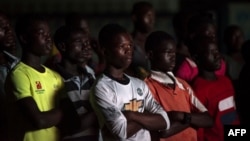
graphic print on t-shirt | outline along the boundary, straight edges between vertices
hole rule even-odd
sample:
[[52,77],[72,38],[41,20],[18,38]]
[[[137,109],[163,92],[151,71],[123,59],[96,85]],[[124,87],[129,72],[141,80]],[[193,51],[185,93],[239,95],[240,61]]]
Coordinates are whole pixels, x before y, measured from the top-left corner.
[[129,103],[125,103],[124,106],[124,110],[127,111],[138,111],[139,109],[139,108],[143,107],[143,101],[141,100],[132,99],[132,101],[131,99]]

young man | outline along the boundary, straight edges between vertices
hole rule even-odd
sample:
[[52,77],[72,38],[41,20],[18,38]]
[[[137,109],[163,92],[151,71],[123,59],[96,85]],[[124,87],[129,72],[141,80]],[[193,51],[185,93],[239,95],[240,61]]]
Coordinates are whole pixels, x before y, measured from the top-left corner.
[[[150,76],[145,79],[145,81],[149,87],[154,97],[161,105],[165,110],[171,113],[170,111],[181,111],[178,116],[182,118],[176,119],[175,120],[182,124],[175,125],[171,124],[170,130],[181,131],[170,137],[157,139],[163,141],[179,141],[185,139],[185,141],[193,141],[197,140],[197,134],[195,128],[206,127],[211,127],[213,123],[212,119],[208,114],[207,110],[195,96],[193,92],[191,87],[185,81],[174,76],[172,72],[175,65],[176,44],[172,36],[162,31],[156,31],[151,33],[148,37],[146,41],[145,48],[148,54],[151,64],[151,72]],[[157,137],[165,137],[164,132],[161,136]]]
[[49,26],[47,20],[39,15],[26,15],[18,20],[16,24],[16,34],[22,48],[22,56],[21,60],[12,70],[9,74],[6,80],[5,86],[8,108],[9,112],[7,112],[9,121],[7,128],[9,135],[9,140],[21,141],[42,141],[46,140],[55,141],[59,140],[59,133],[55,126],[59,123],[62,115],[62,111],[56,108],[55,98],[63,87],[63,81],[59,74],[42,65],[41,57],[49,54],[52,46],[52,41]]
[[132,38],[126,29],[116,24],[109,24],[104,26],[99,33],[99,42],[105,53],[107,64],[104,72],[97,81],[90,96],[91,103],[97,115],[102,133],[104,141],[125,140],[136,141],[140,140],[145,141],[150,141],[150,135],[149,130],[153,130],[155,131],[168,129],[170,125],[168,115],[162,108],[153,98],[151,93],[144,82],[136,78],[126,75],[124,72],[130,64],[132,60],[133,46]]
[[[192,43],[194,39],[194,38],[202,36],[203,37],[207,37],[212,39],[213,40],[218,40],[217,33],[217,28],[212,14],[207,12],[203,13],[204,12],[199,12],[190,17],[188,22],[187,25],[187,35],[185,43],[187,45],[190,56],[186,56],[180,63],[177,64],[180,66],[175,66],[174,73],[176,76],[184,80],[190,84],[192,83],[194,79],[198,74],[199,73],[197,65],[194,61],[193,59],[192,52],[193,52],[192,48]],[[226,65],[225,61],[221,57],[221,64],[222,62],[221,68],[216,71],[217,76],[218,75],[225,75],[226,69]],[[179,60],[178,57],[177,60]]]
[[19,58],[16,57],[16,52],[17,48],[16,47],[16,43],[13,29],[12,28],[9,20],[6,15],[2,12],[0,10],[0,112],[2,113],[0,117],[0,140],[5,140],[4,136],[6,135],[6,129],[5,131],[6,123],[6,122],[4,118],[5,117],[4,115],[6,112],[6,107],[4,107],[5,97],[4,85],[7,75],[12,68],[19,62]]
[[7,76],[7,73],[16,65],[19,60],[16,56],[17,50],[16,46],[16,42],[13,29],[11,26],[10,22],[6,15],[2,12],[0,10],[0,97],[4,96],[4,83]]
[[[72,101],[69,104],[65,103],[64,106],[66,108],[72,107],[69,105],[73,105],[74,109],[70,109],[76,112],[78,116],[76,119],[73,119],[73,115],[71,113],[67,113],[66,112],[67,116],[71,116],[70,120],[80,120],[77,127],[69,129],[68,133],[62,133],[63,140],[68,141],[76,141],[80,140],[89,141],[97,141],[99,133],[98,122],[93,110],[89,102],[89,91],[93,84],[95,79],[95,75],[93,70],[86,65],[91,56],[91,49],[89,37],[87,33],[83,29],[75,27],[63,26],[56,30],[54,37],[54,41],[56,46],[62,55],[62,59],[60,63],[56,64],[54,69],[64,78],[65,85],[67,93],[67,97]],[[71,124],[75,121],[64,121]]]
[[132,14],[132,19],[134,26],[133,33],[132,31],[132,36],[134,43],[134,49],[132,62],[130,66],[126,71],[129,74],[138,78],[143,79],[148,75],[148,71],[150,70],[150,66],[149,61],[146,55],[144,45],[147,37],[152,31],[154,27],[155,19],[155,12],[152,4],[148,2],[144,1],[139,1],[141,2],[137,2],[133,5]]
[[193,88],[196,94],[196,95],[208,110],[209,114],[212,116],[216,123],[210,128],[204,128],[204,131],[200,138],[201,141],[205,140],[206,141],[224,141],[224,125],[235,125],[239,124],[239,120],[238,115],[236,111],[234,98],[235,92],[233,85],[230,79],[226,76],[222,76],[216,75],[215,71],[221,68],[221,57],[220,53],[218,49],[217,43],[209,38],[205,38],[199,37],[194,40],[193,46],[196,51],[194,54],[196,63],[199,69],[199,73],[197,77],[196,77],[194,81]]

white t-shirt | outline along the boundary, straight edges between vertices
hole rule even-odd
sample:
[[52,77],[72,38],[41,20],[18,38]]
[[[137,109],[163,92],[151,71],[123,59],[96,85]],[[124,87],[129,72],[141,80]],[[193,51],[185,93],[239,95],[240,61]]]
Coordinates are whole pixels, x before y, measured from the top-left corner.
[[146,110],[152,113],[157,113],[163,116],[168,126],[167,129],[169,129],[170,122],[166,112],[163,109],[155,100],[145,82],[139,79],[125,75],[125,76],[129,78],[129,83],[125,84],[120,83],[113,79],[103,74],[97,81],[95,86],[90,96],[90,100],[93,107],[98,117],[98,118],[104,141],[122,140],[137,141],[149,141],[151,140],[149,131],[145,129],[141,129],[134,135],[127,139],[127,132],[126,134],[127,122],[126,117],[122,113],[122,111],[130,110],[131,111],[136,111],[142,113]]

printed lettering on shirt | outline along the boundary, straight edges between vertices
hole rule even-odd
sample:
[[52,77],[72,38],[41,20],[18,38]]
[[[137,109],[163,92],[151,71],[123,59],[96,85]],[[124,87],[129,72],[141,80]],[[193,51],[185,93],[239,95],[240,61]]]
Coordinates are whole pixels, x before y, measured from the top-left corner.
[[124,110],[127,111],[138,111],[139,109],[139,108],[143,107],[143,100],[139,100],[133,99],[132,101],[131,99],[129,103],[125,103],[124,106]]
[[39,94],[41,94],[45,91],[42,86],[42,83],[39,81],[35,81],[36,88],[35,92]]
[[36,82],[36,88],[38,89],[42,89],[42,86],[40,81],[36,81],[35,84]]
[[141,88],[137,88],[137,91],[138,95],[142,96],[143,94],[142,89]]

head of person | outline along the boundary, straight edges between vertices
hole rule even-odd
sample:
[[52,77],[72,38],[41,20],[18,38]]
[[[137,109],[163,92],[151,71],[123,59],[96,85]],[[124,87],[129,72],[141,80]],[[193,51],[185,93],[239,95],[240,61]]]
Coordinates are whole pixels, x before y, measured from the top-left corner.
[[9,53],[13,55],[16,55],[17,51],[16,44],[15,35],[12,28],[9,20],[7,16],[4,12],[0,11],[0,64],[4,64],[8,63],[8,61],[6,57],[3,53],[2,51],[7,51]]
[[57,48],[60,52],[62,56],[63,59],[67,59],[68,60],[72,63],[75,64],[79,64],[86,63],[91,57],[92,56],[90,43],[88,33],[85,32],[82,28],[66,26],[63,26],[56,30],[56,31],[54,35],[54,41]]
[[223,39],[225,44],[227,48],[228,53],[240,52],[242,44],[243,44],[244,40],[244,36],[243,32],[239,26],[237,25],[231,25],[227,27],[224,32],[224,37]]
[[147,33],[151,32],[153,30],[155,21],[155,12],[153,7],[151,3],[145,1],[141,1],[134,4],[132,10],[132,20],[134,24],[134,29],[138,31],[138,32]]
[[51,32],[47,18],[41,15],[37,14],[28,14],[23,16],[22,16],[17,20],[16,25],[15,32],[16,30],[16,35],[22,48],[22,53],[31,53],[37,56],[44,56],[49,55],[52,49],[52,41]]
[[103,50],[107,64],[107,66],[111,66],[117,69],[127,69],[131,63],[132,59],[133,47],[133,41],[131,36],[129,32],[123,27],[118,24],[115,24],[111,23],[104,26],[103,26],[99,33],[98,38],[100,46]]
[[15,35],[12,27],[10,22],[8,18],[4,13],[0,11],[0,48],[2,52],[3,50],[8,52],[14,55],[16,55],[17,47],[16,49],[16,44]]
[[188,40],[192,40],[198,36],[203,36],[208,37],[214,40],[217,40],[217,28],[212,14],[207,12],[200,12],[198,13],[193,15],[189,20],[187,27]]
[[193,44],[192,43],[193,50],[192,55],[194,58],[194,60],[198,66],[199,69],[211,72],[213,72],[220,69],[221,65],[221,55],[218,48],[218,42],[208,37],[201,37],[201,36],[195,38]]
[[246,40],[243,44],[241,48],[241,53],[245,62],[248,63],[250,63],[250,40]]
[[145,49],[149,57],[151,64],[152,71],[153,70],[164,72],[173,71],[173,70],[175,66],[176,48],[176,43],[173,37],[169,34],[163,31],[154,31],[147,37],[145,45]]
[[81,28],[88,34],[90,34],[90,30],[89,25],[87,21],[85,16],[83,14],[79,13],[70,13],[65,19],[65,25],[70,26]]
[[186,39],[187,33],[187,25],[190,18],[194,13],[193,11],[189,10],[184,10],[179,12],[175,14],[174,15],[172,21],[173,28],[175,33],[176,38],[178,41],[182,41]]

